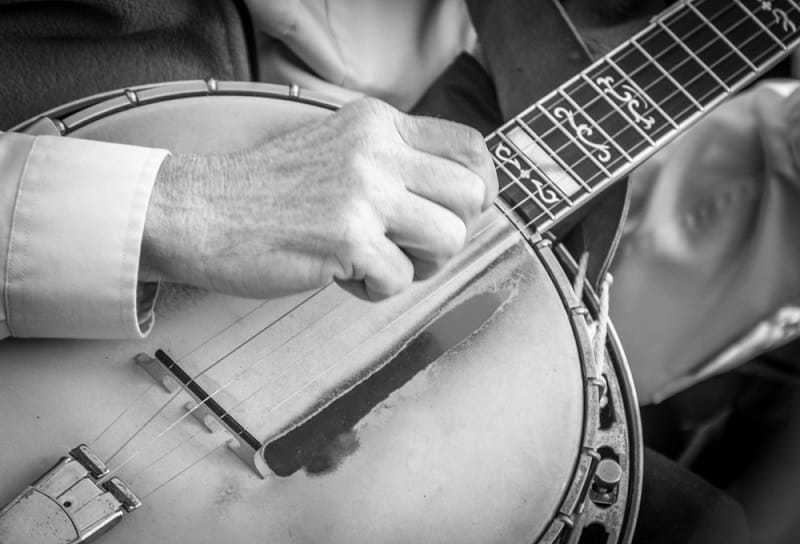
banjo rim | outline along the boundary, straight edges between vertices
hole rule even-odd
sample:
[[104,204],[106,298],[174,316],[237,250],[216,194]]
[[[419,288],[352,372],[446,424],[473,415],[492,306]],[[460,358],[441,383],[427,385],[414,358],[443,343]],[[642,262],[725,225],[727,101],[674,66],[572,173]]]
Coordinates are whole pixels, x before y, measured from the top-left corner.
[[[591,362],[591,343],[588,336],[587,318],[598,319],[599,300],[589,281],[584,285],[584,300],[578,301],[570,282],[577,272],[577,264],[563,246],[553,244],[551,238],[543,238],[532,249],[543,263],[560,297],[571,322],[582,368],[584,413],[581,446],[577,453],[571,483],[567,484],[555,514],[540,534],[537,543],[566,542],[563,538],[568,534],[569,542],[575,542],[585,528],[600,525],[609,531],[609,541],[625,543],[631,542],[639,508],[643,475],[642,469],[643,445],[641,424],[632,376],[613,324],[609,324],[606,345],[608,365],[606,390],[611,392],[611,404],[623,410],[615,422],[617,432],[625,435],[625,460],[616,459],[623,467],[620,485],[625,495],[602,509],[592,498],[594,471],[604,456],[597,452],[620,445],[609,437],[615,433],[600,433],[600,384],[596,379],[588,378]],[[83,128],[107,117],[145,105],[193,97],[216,96],[249,96],[293,101],[334,111],[340,107],[334,99],[323,94],[299,89],[296,85],[286,86],[265,83],[222,81],[207,79],[141,85],[91,96],[62,105],[17,125],[10,130],[35,134],[68,136]]]

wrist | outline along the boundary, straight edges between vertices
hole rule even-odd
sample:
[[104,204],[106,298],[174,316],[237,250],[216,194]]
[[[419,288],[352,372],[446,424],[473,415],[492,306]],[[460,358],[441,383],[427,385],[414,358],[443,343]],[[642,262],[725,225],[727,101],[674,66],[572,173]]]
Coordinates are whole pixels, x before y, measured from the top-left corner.
[[164,160],[154,183],[146,216],[141,248],[139,277],[140,281],[160,281],[185,282],[190,280],[186,274],[188,262],[197,252],[194,242],[199,234],[197,226],[189,224],[202,215],[199,195],[192,189],[197,187],[197,176],[204,170],[199,163],[203,161],[202,156],[186,155],[171,155]]

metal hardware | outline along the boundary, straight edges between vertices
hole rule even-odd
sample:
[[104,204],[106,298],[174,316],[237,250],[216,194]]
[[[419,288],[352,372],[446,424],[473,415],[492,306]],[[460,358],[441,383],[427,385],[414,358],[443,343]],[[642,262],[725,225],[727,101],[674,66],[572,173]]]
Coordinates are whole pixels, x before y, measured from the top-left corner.
[[558,515],[557,520],[561,522],[565,527],[570,528],[570,529],[574,527],[574,522],[572,518],[562,513]]
[[142,503],[134,493],[117,477],[113,477],[105,485],[106,489],[121,503],[127,512],[131,512],[140,507]]
[[185,404],[184,407],[189,414],[195,419],[204,426],[209,433],[214,433],[223,429],[211,411],[206,405],[202,404],[199,405],[190,401]]
[[600,461],[595,472],[594,481],[593,485],[596,490],[609,491],[615,488],[621,480],[622,476],[622,470],[618,463],[612,459],[608,458]]
[[68,129],[65,123],[60,119],[52,119],[53,122],[57,128],[59,135],[63,135],[62,136],[66,134]]
[[144,353],[140,353],[135,356],[133,360],[135,364],[146,371],[167,393],[173,393],[179,389],[180,385],[169,371],[154,358]]
[[95,455],[93,451],[88,448],[88,446],[81,444],[70,452],[70,455],[84,466],[95,479],[101,478],[110,472],[109,470],[99,457]]
[[263,457],[263,444],[248,431],[174,361],[163,350],[158,350],[154,357],[141,353],[134,357],[134,362],[146,372],[169,393],[173,393],[180,388],[195,401],[184,405],[185,409],[211,433],[224,429],[233,437],[226,444],[250,469],[263,479],[272,473]]
[[570,309],[571,314],[575,316],[583,316],[588,318],[590,314],[589,315],[589,311],[585,306],[581,305],[580,306],[576,306],[571,308]]
[[605,408],[608,404],[609,401],[608,396],[609,387],[607,379],[605,375],[597,377],[589,377],[586,381],[588,385],[596,387],[598,391],[598,401],[600,408]]
[[295,84],[291,84],[289,88],[289,96],[293,98],[298,98],[300,95],[300,89],[299,85]]
[[43,116],[33,123],[30,126],[28,133],[34,135],[39,135],[62,136],[65,129],[67,128],[57,119],[53,119],[47,116]]
[[209,94],[217,93],[218,89],[218,83],[216,79],[210,77],[205,80],[205,83]]
[[588,484],[592,475],[592,470],[595,464],[595,459],[596,453],[590,450],[584,449],[579,459],[577,464],[573,481],[559,509],[560,514],[559,518],[570,526],[574,520],[574,516],[580,513],[583,509],[583,500],[585,497]]
[[24,490],[21,494],[0,510],[0,534],[5,542],[17,544],[72,544],[88,542],[112,528],[123,516],[141,506],[141,501],[117,476],[104,483],[103,479],[109,472],[107,467],[91,449],[82,444],[72,450],[38,480]]
[[608,458],[604,458],[598,463],[596,468],[590,493],[590,499],[596,504],[603,506],[607,506],[612,504],[617,501],[618,488],[623,476],[622,470],[619,464],[615,460]]
[[139,104],[139,97],[135,91],[131,89],[125,89],[124,94],[130,104],[135,106]]

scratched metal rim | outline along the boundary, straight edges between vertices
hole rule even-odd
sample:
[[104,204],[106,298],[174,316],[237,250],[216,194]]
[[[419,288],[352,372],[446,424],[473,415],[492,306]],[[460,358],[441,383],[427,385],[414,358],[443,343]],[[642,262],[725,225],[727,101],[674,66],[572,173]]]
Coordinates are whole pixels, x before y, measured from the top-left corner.
[[[610,391],[617,391],[621,398],[625,417],[623,430],[627,436],[628,464],[626,474],[628,482],[627,495],[618,540],[622,544],[630,544],[633,538],[641,502],[643,479],[643,439],[638,400],[632,375],[620,340],[612,322],[609,322],[606,343],[607,358],[610,363],[608,376]],[[578,269],[576,261],[565,247],[559,244],[554,247],[554,253],[570,280],[574,279]],[[584,285],[583,302],[592,317],[597,320],[600,304],[599,297],[588,279]]]
[[45,120],[52,122],[60,135],[68,135],[72,132],[95,121],[138,106],[176,99],[204,96],[249,96],[290,100],[321,107],[332,111],[338,109],[342,104],[325,94],[303,90],[294,85],[281,85],[262,83],[230,81],[219,81],[212,78],[204,80],[190,80],[138,85],[123,89],[117,89],[83,98],[61,105],[20,123],[9,130],[15,132],[29,132],[35,124]]

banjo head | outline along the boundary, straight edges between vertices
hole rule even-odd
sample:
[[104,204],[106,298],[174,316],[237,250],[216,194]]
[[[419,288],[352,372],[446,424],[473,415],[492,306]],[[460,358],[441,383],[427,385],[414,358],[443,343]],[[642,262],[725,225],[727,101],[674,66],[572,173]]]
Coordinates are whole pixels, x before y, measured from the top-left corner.
[[[143,508],[124,517],[107,541],[218,542],[428,542],[437,543],[628,542],[632,536],[641,477],[638,417],[630,377],[612,329],[607,351],[610,363],[603,383],[586,377],[591,355],[588,323],[598,304],[589,289],[583,301],[577,300],[565,271],[575,267],[567,255],[544,242],[532,248],[508,223],[495,222],[440,274],[387,301],[371,303],[358,300],[336,287],[267,302],[237,299],[175,286],[163,290],[155,330],[145,342],[106,342],[17,340],[0,343],[0,383],[13,383],[32,398],[0,395],[4,434],[16,451],[0,451],[0,504],[9,500],[64,450],[87,441],[143,500]],[[18,129],[171,149],[175,152],[218,153],[250,147],[337,107],[323,98],[269,85],[245,83],[181,82],[96,97],[62,107]],[[186,402],[198,403],[176,382],[169,394],[137,355],[162,349],[262,444],[256,452],[263,479],[227,445],[230,435],[216,422],[187,416]],[[32,424],[44,432],[30,434]]]

